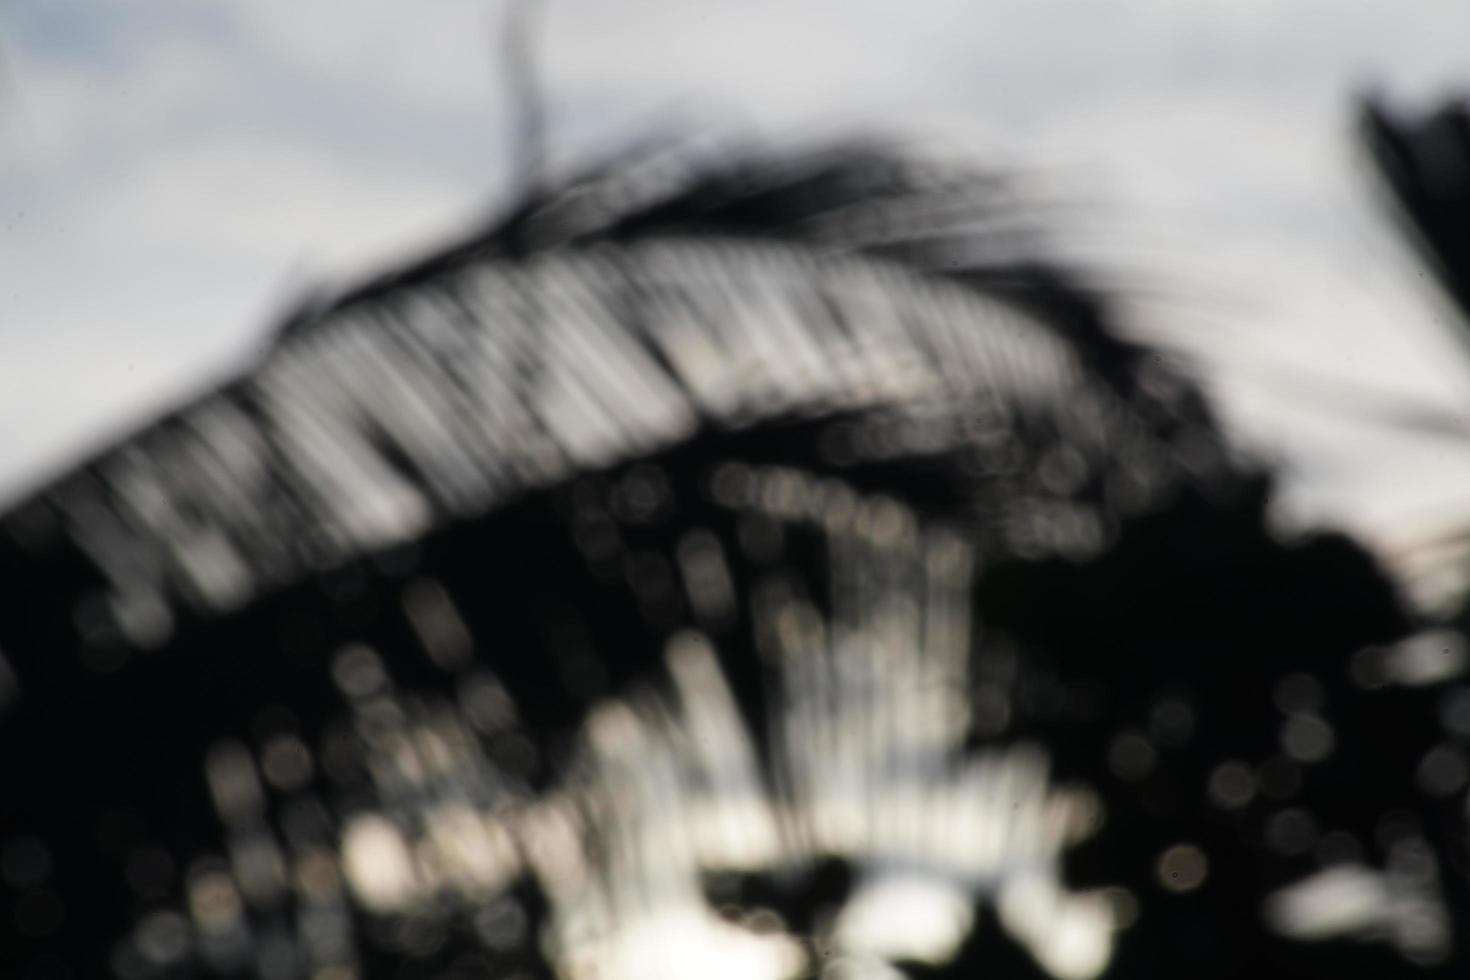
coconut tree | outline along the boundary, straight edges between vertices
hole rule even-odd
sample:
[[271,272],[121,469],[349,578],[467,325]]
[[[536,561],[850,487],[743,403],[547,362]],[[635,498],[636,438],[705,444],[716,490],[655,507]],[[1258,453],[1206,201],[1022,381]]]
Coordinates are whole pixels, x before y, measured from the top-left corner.
[[1046,256],[1012,179],[864,143],[816,152],[712,156],[669,146],[624,155],[542,186],[476,236],[288,318],[257,363],[59,477],[0,520],[8,704],[0,720],[7,975],[368,977],[1230,976],[1272,966],[1318,976],[1460,975],[1466,965],[1463,809],[1468,700],[1441,687],[1454,635],[1426,634],[1366,552],[1339,534],[1281,541],[1265,525],[1272,475],[1233,447],[1186,368],[1122,336],[1104,294]]

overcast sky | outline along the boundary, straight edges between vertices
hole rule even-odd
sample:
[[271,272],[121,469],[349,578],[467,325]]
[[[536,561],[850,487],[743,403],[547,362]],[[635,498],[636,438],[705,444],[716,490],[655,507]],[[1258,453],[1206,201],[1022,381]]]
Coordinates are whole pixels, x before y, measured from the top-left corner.
[[[1250,440],[1281,454],[1293,473],[1284,509],[1363,529],[1381,541],[1426,532],[1440,514],[1470,513],[1470,445],[1411,438],[1327,400],[1333,383],[1372,387],[1470,421],[1470,371],[1438,321],[1447,317],[1380,218],[1350,140],[1352,98],[1372,83],[1413,108],[1465,81],[1470,5],[1461,0],[885,0],[555,0],[537,32],[554,148],[563,156],[675,121],[737,136],[923,125],[1036,175],[1038,187],[1082,206],[1056,231],[1138,297],[1140,321],[1203,357],[1226,408]],[[0,498],[39,478],[90,445],[237,365],[274,318],[311,288],[363,272],[474,222],[505,189],[507,129],[496,37],[504,6],[475,0],[0,0]]]

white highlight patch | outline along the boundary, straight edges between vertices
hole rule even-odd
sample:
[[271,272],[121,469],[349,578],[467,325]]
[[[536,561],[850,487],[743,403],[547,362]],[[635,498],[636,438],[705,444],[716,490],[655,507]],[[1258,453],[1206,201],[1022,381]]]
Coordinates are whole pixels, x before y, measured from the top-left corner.
[[911,960],[936,966],[948,961],[957,951],[973,924],[972,898],[959,886],[931,877],[884,877],[862,887],[842,910],[834,930],[834,941],[846,951],[879,956],[892,960]]
[[419,891],[418,878],[410,850],[403,836],[396,826],[383,817],[369,815],[354,818],[344,832],[341,850],[344,875],[353,895],[368,909],[381,913],[405,910],[417,900]]
[[1297,940],[1322,940],[1367,929],[1379,923],[1388,905],[1388,890],[1381,874],[1361,866],[1342,866],[1326,870],[1277,892],[1267,900],[1266,916],[1269,923],[1278,933]]
[[1111,959],[1114,933],[1117,928],[1117,910],[1105,893],[1070,894],[1050,875],[1026,875],[1011,878],[1001,888],[997,904],[1001,919],[1010,934],[1025,946],[1040,965],[1058,980],[1089,980],[1102,974]]
[[1386,659],[1386,670],[1391,680],[1404,686],[1425,686],[1448,680],[1464,674],[1470,658],[1465,639],[1457,633],[1447,630],[1427,630],[1419,633],[1397,644],[1389,650]]
[[690,906],[664,910],[620,922],[619,928],[591,943],[567,951],[562,965],[568,980],[604,980],[635,977],[644,980],[785,980],[808,972],[807,958],[799,943],[787,935],[760,935],[726,922],[700,908]]

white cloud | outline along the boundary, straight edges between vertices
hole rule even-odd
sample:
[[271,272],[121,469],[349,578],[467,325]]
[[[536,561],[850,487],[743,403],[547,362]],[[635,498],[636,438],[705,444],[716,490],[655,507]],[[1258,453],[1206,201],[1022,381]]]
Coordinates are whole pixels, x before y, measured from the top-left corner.
[[357,0],[346,6],[333,0],[256,0],[229,5],[232,23],[248,41],[256,58],[279,72],[296,74],[303,83],[327,81],[386,97],[394,104],[441,108],[452,106],[483,113],[494,101],[501,15],[505,4],[470,0],[436,0],[428,4],[412,4],[397,0]]

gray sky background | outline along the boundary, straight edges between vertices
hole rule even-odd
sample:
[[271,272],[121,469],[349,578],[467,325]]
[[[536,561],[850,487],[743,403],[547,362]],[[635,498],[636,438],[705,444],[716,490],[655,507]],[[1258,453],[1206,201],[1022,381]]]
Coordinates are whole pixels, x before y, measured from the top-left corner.
[[[1095,262],[1133,295],[1140,325],[1199,357],[1241,433],[1285,462],[1292,474],[1282,514],[1353,526],[1390,550],[1470,508],[1470,444],[1411,437],[1326,399],[1332,383],[1366,386],[1470,422],[1470,369],[1439,323],[1449,318],[1377,212],[1367,174],[1350,141],[1352,97],[1374,83],[1413,108],[1470,80],[1470,5],[1461,0],[887,0],[555,0],[537,32],[554,148],[561,156],[677,122],[727,135],[819,134],[892,126],[929,133],[1032,172],[1040,194],[1079,204],[1054,231],[1066,248]],[[508,131],[495,38],[505,7],[479,0],[0,0],[0,499],[11,495],[108,435],[231,369],[306,288],[351,278],[473,223],[503,192]]]

